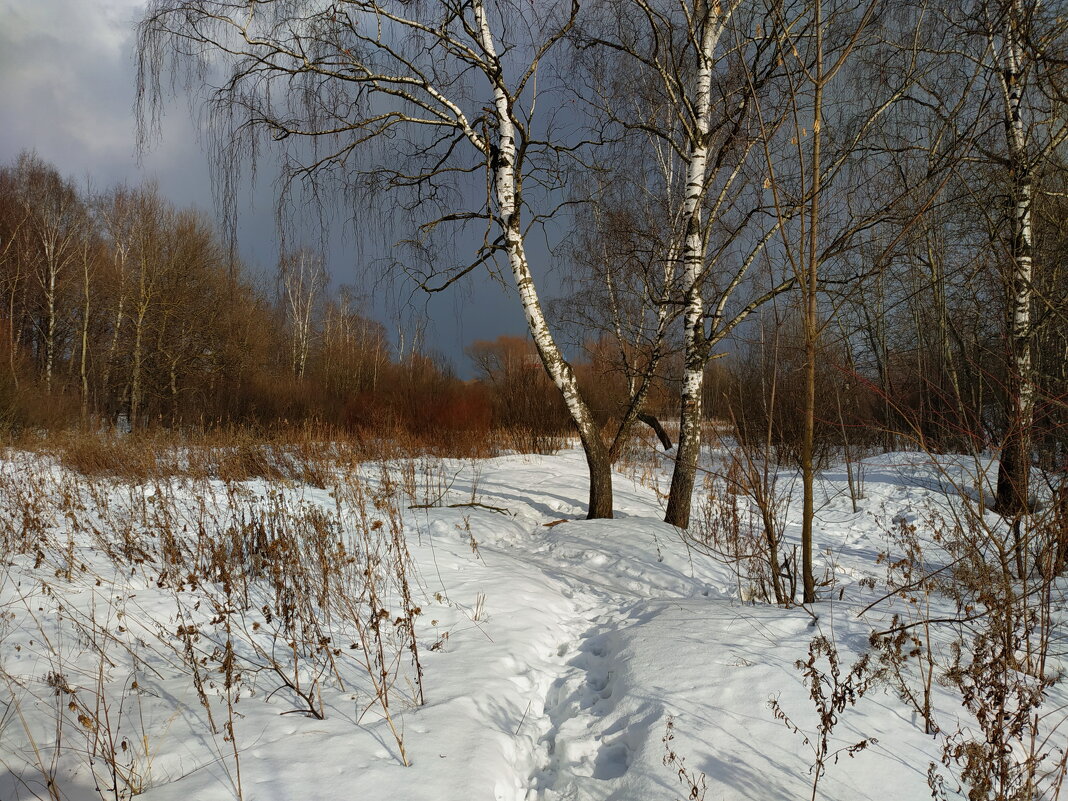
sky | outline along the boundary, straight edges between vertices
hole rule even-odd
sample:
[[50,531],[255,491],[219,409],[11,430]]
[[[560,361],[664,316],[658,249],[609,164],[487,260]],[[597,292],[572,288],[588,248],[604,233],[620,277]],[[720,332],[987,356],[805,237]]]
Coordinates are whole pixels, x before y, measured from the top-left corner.
[[[163,195],[180,206],[194,205],[206,211],[214,211],[206,151],[201,148],[187,102],[177,98],[169,104],[160,139],[139,158],[136,142],[134,30],[144,8],[144,0],[0,0],[0,107],[4,124],[0,125],[0,164],[11,164],[22,150],[33,150],[82,187],[100,191],[118,183],[157,182]],[[400,316],[428,320],[425,336],[428,345],[446,356],[461,376],[470,376],[472,368],[462,351],[471,341],[525,332],[521,309],[512,290],[505,291],[483,273],[458,291],[427,299],[399,287],[386,293],[361,264],[357,248],[335,236],[327,260],[334,283],[354,285],[366,295],[372,314],[394,331]],[[242,258],[263,270],[274,264],[277,257],[273,187],[263,179],[256,187],[246,187],[241,205],[238,234]]]

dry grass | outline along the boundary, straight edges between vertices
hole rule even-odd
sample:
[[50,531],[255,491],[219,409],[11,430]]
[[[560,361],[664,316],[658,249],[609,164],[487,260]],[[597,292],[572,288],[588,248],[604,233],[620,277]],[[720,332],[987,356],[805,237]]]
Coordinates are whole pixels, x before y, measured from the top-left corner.
[[186,433],[163,429],[151,429],[128,434],[103,431],[70,430],[27,436],[8,444],[14,449],[51,455],[65,468],[87,477],[116,479],[136,484],[172,476],[199,480],[246,481],[258,479],[301,483],[322,488],[329,486],[335,469],[374,462],[384,462],[426,457],[464,459],[487,458],[506,451],[551,454],[568,444],[567,437],[506,428],[488,433],[475,431],[450,431],[438,437],[418,436],[402,428],[349,430],[320,426],[279,426],[266,430],[230,428]]
[[[408,548],[402,510],[407,504],[449,492],[453,480],[448,463],[407,443],[361,439],[328,440],[310,430],[258,441],[249,431],[216,433],[193,441],[156,433],[127,436],[71,434],[34,443],[39,453],[11,451],[0,465],[0,545],[8,560],[0,560],[0,580],[20,553],[19,569],[40,577],[65,617],[63,640],[88,644],[99,667],[92,681],[63,679],[78,675],[87,655],[51,648],[44,627],[36,637],[56,686],[41,686],[6,661],[0,623],[0,694],[7,685],[7,706],[30,705],[50,716],[51,734],[29,719],[17,737],[26,760],[19,770],[41,785],[89,772],[110,798],[129,798],[152,785],[150,735],[132,741],[125,733],[137,730],[141,653],[166,654],[173,670],[189,677],[189,702],[200,708],[205,737],[224,755],[235,797],[242,797],[239,700],[245,705],[251,692],[292,712],[319,718],[332,714],[339,697],[359,698],[358,712],[383,722],[394,738],[399,762],[409,764],[397,711],[423,702],[419,639],[419,584]],[[86,587],[102,598],[118,599],[131,575],[171,599],[173,624],[148,619],[116,627],[125,610],[109,605],[105,620],[74,620]],[[28,606],[14,627],[45,619]],[[328,504],[307,492],[308,484],[331,490]],[[47,734],[52,750],[33,758],[34,748]]]

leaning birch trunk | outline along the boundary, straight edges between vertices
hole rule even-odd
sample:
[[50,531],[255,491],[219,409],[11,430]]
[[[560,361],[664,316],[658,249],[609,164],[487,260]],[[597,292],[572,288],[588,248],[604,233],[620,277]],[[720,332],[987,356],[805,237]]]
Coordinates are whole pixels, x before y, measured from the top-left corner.
[[[1025,149],[1025,134],[1022,116],[1022,56],[1018,33],[1014,28],[1015,15],[1010,15],[1007,21],[1006,63],[1002,75],[1005,104],[1005,125],[1014,186],[1015,203],[1013,217],[1012,265],[1009,283],[1011,311],[1010,357],[1012,366],[1008,380],[1010,409],[1001,452],[994,509],[1001,514],[1018,519],[1028,511],[1031,430],[1034,412],[1034,392],[1031,345],[1031,317],[1033,258],[1032,253],[1032,176]],[[1017,3],[1013,3],[1013,10],[1018,12]]]
[[708,159],[708,141],[710,124],[713,57],[725,20],[717,5],[706,9],[701,38],[700,64],[695,79],[695,103],[696,113],[695,128],[690,138],[683,215],[687,229],[683,249],[685,300],[684,329],[685,363],[680,405],[680,421],[679,438],[665,518],[667,523],[683,528],[688,527],[701,439],[705,354],[704,312],[702,279],[705,258],[702,217]]
[[611,467],[608,450],[587,405],[581,395],[574,370],[564,358],[550,331],[530,270],[520,220],[520,184],[516,168],[518,155],[512,102],[502,82],[498,56],[482,0],[474,0],[473,7],[479,28],[479,40],[490,63],[499,68],[490,76],[493,81],[494,103],[498,140],[492,168],[495,200],[503,233],[504,247],[525,314],[529,330],[544,368],[562,395],[569,414],[577,429],[586,456],[590,477],[588,519],[611,518],[613,514]]

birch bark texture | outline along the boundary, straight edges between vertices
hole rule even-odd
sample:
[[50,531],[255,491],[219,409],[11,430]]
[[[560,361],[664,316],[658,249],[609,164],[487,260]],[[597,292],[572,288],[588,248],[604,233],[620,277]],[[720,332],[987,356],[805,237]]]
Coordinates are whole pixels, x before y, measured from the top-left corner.
[[704,299],[701,280],[705,267],[705,248],[703,212],[708,182],[708,145],[711,123],[712,101],[712,74],[715,64],[715,52],[730,12],[722,8],[719,3],[702,0],[695,9],[700,28],[697,70],[694,81],[693,104],[695,110],[693,131],[688,143],[686,180],[683,207],[685,234],[683,250],[683,287],[685,294],[683,337],[684,341],[684,371],[681,390],[679,440],[665,517],[666,522],[682,527],[688,527],[695,471],[700,449],[703,415],[704,355]]
[[293,375],[298,379],[304,378],[312,342],[312,332],[316,309],[329,280],[322,257],[309,249],[301,248],[291,253],[283,253],[279,260],[278,271],[279,289],[286,319],[290,333],[290,365]]
[[[979,167],[976,178],[992,182],[986,206],[975,215],[982,220],[990,220],[994,278],[1000,278],[1000,296],[991,297],[1002,321],[1002,341],[992,346],[993,357],[1005,367],[992,377],[1003,420],[991,426],[1000,437],[1000,455],[993,509],[1014,523],[1014,532],[1031,510],[1029,501],[1037,406],[1040,396],[1057,405],[1048,374],[1044,376],[1036,364],[1040,335],[1064,318],[1051,307],[1047,289],[1056,258],[1042,243],[1035,210],[1049,209],[1056,195],[1044,181],[1051,181],[1063,164],[1063,146],[1068,137],[1064,64],[1068,63],[1068,21],[1061,5],[1040,0],[976,0],[967,17],[976,23],[958,24],[960,44],[950,53],[961,62],[975,65],[974,106],[993,122],[976,148],[960,157],[963,164],[974,161]],[[1023,562],[1018,539],[1016,557]]]

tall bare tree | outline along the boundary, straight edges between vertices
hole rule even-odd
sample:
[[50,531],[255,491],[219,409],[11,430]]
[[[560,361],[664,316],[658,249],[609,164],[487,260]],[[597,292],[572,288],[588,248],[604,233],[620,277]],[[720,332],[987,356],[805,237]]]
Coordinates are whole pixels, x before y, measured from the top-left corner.
[[281,296],[291,339],[290,348],[291,367],[294,375],[299,379],[304,377],[311,345],[313,324],[316,307],[327,284],[328,277],[321,256],[303,248],[290,253],[283,253],[279,261],[278,277]]
[[[788,61],[788,88],[783,98],[790,118],[777,143],[765,137],[768,186],[779,222],[777,251],[795,278],[799,290],[805,358],[803,427],[799,458],[803,488],[802,539],[803,601],[816,601],[813,561],[814,543],[818,362],[822,337],[828,323],[837,318],[844,286],[858,282],[865,270],[875,270],[924,216],[945,184],[945,176],[956,163],[935,151],[912,187],[908,181],[896,185],[895,191],[879,191],[886,183],[875,181],[871,187],[851,183],[866,170],[849,169],[859,164],[869,166],[871,176],[888,167],[873,156],[884,143],[884,124],[906,101],[923,102],[916,80],[929,67],[917,57],[918,40],[914,17],[898,18],[882,0],[807,0],[797,6],[791,19],[777,11],[772,15],[773,30]],[[886,238],[864,251],[866,234],[883,223],[892,230]],[[866,52],[868,60],[883,59],[874,82],[861,67]],[[850,272],[851,254],[862,250],[862,270]],[[835,292],[827,292],[828,269],[836,267]]]
[[551,211],[560,150],[581,146],[554,129],[554,91],[545,87],[547,61],[573,27],[579,11],[579,1],[537,4],[505,0],[442,0],[424,3],[348,0],[325,5],[277,0],[251,3],[223,0],[152,0],[139,29],[139,116],[150,128],[162,107],[166,77],[173,69],[203,90],[214,68],[225,73],[220,84],[206,90],[218,134],[213,140],[225,184],[233,165],[265,143],[278,144],[287,157],[286,175],[320,187],[332,176],[353,191],[390,190],[408,194],[404,206],[423,218],[415,244],[422,246],[448,223],[469,231],[482,226],[473,259],[452,270],[435,270],[421,284],[437,292],[499,257],[511,277],[544,368],[561,393],[584,447],[590,472],[589,517],[612,515],[611,470],[606,446],[545,316],[526,241],[527,230]]
[[36,278],[41,297],[41,310],[35,325],[46,390],[52,392],[58,359],[62,356],[63,342],[62,318],[66,306],[61,297],[67,286],[68,273],[77,260],[81,241],[88,233],[88,220],[85,205],[73,185],[61,177],[57,171],[34,154],[23,153],[19,158],[15,172],[18,177],[17,195],[26,213],[26,220],[23,258]]
[[[578,40],[586,53],[592,53],[589,91],[597,119],[607,121],[634,152],[645,153],[646,173],[627,162],[628,180],[638,180],[662,234],[645,236],[649,266],[643,270],[642,295],[652,354],[663,356],[669,322],[682,318],[683,374],[681,378],[680,434],[666,516],[667,521],[682,527],[688,526],[701,439],[705,371],[710,360],[721,354],[718,346],[760,305],[789,287],[790,281],[778,281],[761,289],[752,269],[778,222],[762,210],[759,140],[782,121],[782,113],[772,113],[762,127],[756,120],[755,94],[766,93],[781,69],[774,39],[763,34],[764,6],[757,2],[709,2],[705,0],[638,0],[601,3],[599,15],[587,24]],[[600,266],[598,276],[615,291],[606,294],[617,336],[621,336],[619,294],[627,285],[613,276],[611,263]],[[640,405],[632,403],[631,415],[640,411]]]
[[18,387],[17,356],[21,334],[21,329],[18,320],[18,300],[25,280],[24,266],[20,257],[30,213],[24,204],[19,201],[17,189],[18,181],[15,171],[5,168],[0,171],[0,283],[4,296],[4,312],[7,331],[8,366],[13,386]]

